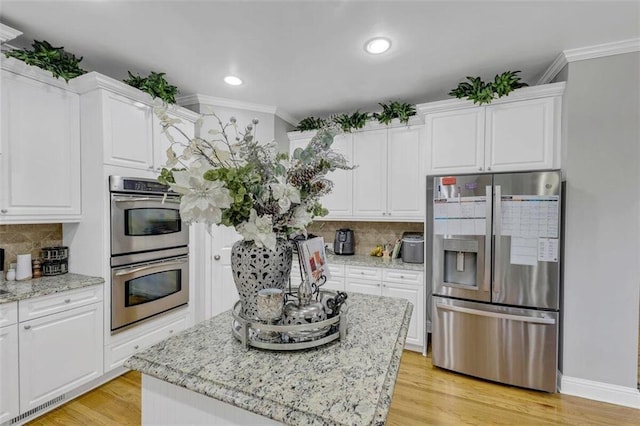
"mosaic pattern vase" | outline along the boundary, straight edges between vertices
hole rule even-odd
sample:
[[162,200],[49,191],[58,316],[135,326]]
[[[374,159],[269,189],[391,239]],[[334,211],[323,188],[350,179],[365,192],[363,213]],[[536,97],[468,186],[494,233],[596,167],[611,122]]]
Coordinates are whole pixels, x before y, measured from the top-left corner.
[[240,240],[233,244],[231,252],[231,265],[234,281],[242,306],[241,315],[247,319],[258,319],[257,304],[257,297],[260,290],[268,288],[278,288],[285,291],[288,286],[292,263],[292,245],[284,239],[278,239],[274,251],[264,247],[257,247],[253,241]]

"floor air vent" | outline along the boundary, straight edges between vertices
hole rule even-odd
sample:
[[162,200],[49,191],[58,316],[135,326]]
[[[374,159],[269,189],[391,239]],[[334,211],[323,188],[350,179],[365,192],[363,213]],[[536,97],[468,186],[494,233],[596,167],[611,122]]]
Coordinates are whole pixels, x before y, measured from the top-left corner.
[[66,395],[63,394],[45,403],[26,412],[12,419],[9,424],[12,425],[18,423],[24,419],[29,417],[47,408],[52,405],[56,404],[66,399]]

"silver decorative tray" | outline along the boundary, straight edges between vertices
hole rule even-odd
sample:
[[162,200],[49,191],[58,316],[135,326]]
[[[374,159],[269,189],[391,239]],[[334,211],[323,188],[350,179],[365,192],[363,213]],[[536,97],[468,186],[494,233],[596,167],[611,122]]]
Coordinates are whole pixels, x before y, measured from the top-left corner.
[[[320,346],[346,337],[347,329],[347,318],[348,307],[346,301],[341,307],[337,314],[327,319],[322,321],[303,324],[289,325],[268,324],[255,320],[246,319],[241,314],[241,302],[237,301],[232,310],[233,321],[232,326],[233,335],[243,344],[245,348],[254,347],[262,349],[284,351],[305,349]],[[326,290],[320,292],[330,295],[336,295],[336,293]]]

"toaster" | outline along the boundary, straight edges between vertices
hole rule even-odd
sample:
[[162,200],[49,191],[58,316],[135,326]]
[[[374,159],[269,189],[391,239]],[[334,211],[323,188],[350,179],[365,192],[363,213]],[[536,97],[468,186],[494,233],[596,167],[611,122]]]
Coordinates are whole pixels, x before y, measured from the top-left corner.
[[340,255],[353,255],[355,250],[355,242],[354,231],[350,229],[343,228],[336,231],[333,246],[335,254]]

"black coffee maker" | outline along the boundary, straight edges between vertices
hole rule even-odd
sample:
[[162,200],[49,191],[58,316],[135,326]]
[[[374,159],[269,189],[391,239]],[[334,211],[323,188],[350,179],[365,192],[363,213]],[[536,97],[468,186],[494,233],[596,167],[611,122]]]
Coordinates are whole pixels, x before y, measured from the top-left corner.
[[334,246],[333,246],[335,254],[340,255],[353,255],[355,250],[355,240],[354,231],[350,229],[343,228],[336,231],[334,241]]

